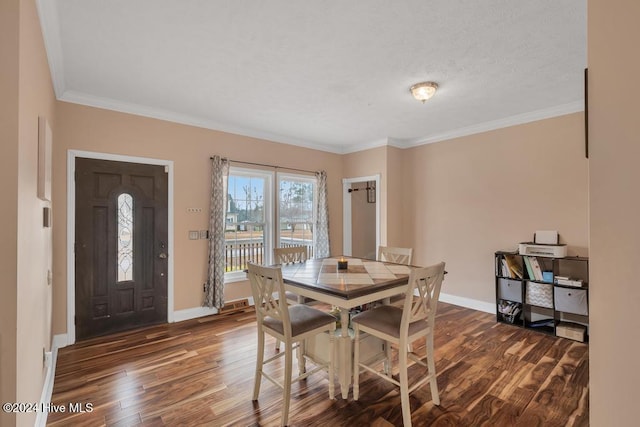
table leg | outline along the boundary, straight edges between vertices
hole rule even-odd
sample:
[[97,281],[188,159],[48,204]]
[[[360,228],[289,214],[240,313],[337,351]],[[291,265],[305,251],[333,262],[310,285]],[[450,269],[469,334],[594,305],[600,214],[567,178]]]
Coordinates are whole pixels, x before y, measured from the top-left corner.
[[341,388],[341,392],[343,399],[347,399],[351,382],[351,361],[352,357],[351,346],[351,340],[348,327],[349,323],[349,309],[344,308],[340,308],[341,324],[341,335],[338,343],[339,355],[339,379]]

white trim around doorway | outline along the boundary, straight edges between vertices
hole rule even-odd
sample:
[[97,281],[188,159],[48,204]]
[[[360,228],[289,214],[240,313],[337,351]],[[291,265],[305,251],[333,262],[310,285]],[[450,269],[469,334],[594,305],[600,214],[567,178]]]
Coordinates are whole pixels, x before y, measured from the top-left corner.
[[350,178],[343,178],[342,182],[343,184],[343,255],[352,255],[352,225],[350,220],[352,211],[351,206],[351,197],[348,191],[352,183],[358,182],[375,181],[376,190],[376,252],[381,243],[380,238],[380,181],[381,175],[379,174],[369,176]]
[[74,252],[75,234],[75,162],[77,157],[135,163],[165,166],[168,176],[168,236],[167,247],[169,255],[167,276],[167,321],[170,323],[174,322],[174,240],[174,207],[173,161],[149,158],[75,150],[68,150],[67,155],[67,324],[66,345],[75,344],[75,256]]

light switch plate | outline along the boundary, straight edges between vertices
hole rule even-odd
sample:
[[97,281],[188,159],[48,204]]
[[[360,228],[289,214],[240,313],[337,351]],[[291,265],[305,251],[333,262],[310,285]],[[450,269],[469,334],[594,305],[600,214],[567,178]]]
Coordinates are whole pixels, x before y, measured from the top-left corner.
[[189,239],[192,240],[198,240],[199,238],[199,231],[191,231],[193,230],[189,231]]
[[208,237],[208,230],[200,230],[199,234],[199,238],[202,239],[207,239]]

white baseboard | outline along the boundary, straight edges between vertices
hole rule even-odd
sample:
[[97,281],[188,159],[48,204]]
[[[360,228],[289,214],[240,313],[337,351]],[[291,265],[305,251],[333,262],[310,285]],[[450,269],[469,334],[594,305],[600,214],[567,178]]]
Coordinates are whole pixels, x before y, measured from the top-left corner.
[[496,307],[495,303],[490,303],[486,302],[458,296],[444,293],[441,293],[439,297],[439,301],[456,305],[492,314],[496,314]]
[[[174,311],[173,316],[173,321],[178,322],[216,314],[218,313],[218,310],[214,308],[202,307],[196,307],[192,308]],[[254,306],[253,297],[247,297],[250,306]],[[232,302],[237,300],[232,300],[230,301],[224,301],[227,302]]]
[[200,307],[192,308],[174,311],[173,320],[174,322],[178,322],[211,315],[217,314],[218,312],[217,308]]
[[[60,348],[66,347],[68,343],[66,334],[62,334],[56,335],[52,338],[51,353],[48,364],[46,367],[45,379],[40,399],[40,408],[51,402],[52,391],[54,386],[55,374],[58,350]],[[46,411],[38,411],[34,427],[45,427],[48,414]]]
[[65,346],[69,345],[68,338],[67,334],[57,334],[59,335],[54,335],[52,342],[52,351],[55,347],[56,350],[62,348],[67,347]]

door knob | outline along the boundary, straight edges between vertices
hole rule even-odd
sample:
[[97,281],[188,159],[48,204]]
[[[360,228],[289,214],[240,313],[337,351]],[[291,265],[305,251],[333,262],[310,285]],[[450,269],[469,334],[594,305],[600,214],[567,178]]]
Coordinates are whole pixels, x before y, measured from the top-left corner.
[[167,258],[167,254],[163,252],[161,253],[157,256],[161,259],[165,259]]

